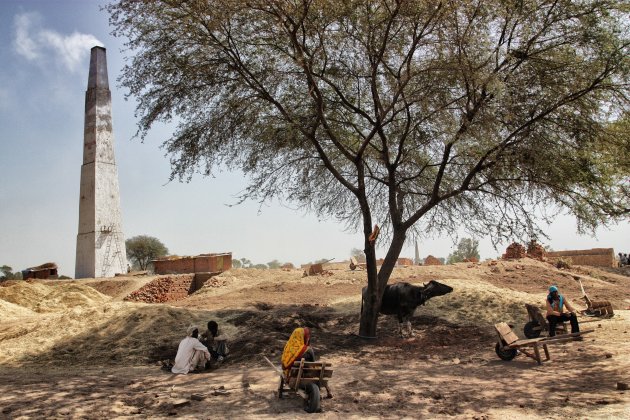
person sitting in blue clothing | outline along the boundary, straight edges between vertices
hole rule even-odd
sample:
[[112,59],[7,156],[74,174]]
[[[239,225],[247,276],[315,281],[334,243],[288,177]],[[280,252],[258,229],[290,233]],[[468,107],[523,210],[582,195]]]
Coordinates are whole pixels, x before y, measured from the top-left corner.
[[[559,292],[557,286],[553,285],[549,289],[549,293],[546,300],[547,313],[546,317],[549,323],[549,336],[551,337],[555,336],[556,325],[560,322],[570,321],[571,327],[571,333],[575,333],[579,332],[579,327],[575,310],[572,306]],[[565,307],[569,312],[564,311]]]

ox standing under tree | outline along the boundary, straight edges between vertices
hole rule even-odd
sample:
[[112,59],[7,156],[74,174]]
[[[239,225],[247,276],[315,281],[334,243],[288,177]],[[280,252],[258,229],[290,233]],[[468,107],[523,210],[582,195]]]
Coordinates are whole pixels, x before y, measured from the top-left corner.
[[[406,324],[407,335],[412,336],[414,335],[410,320],[418,306],[423,305],[433,297],[444,295],[453,291],[453,288],[432,279],[427,285],[417,286],[404,282],[388,285],[385,288],[380,309],[380,313],[387,315],[397,315],[400,329],[399,330],[400,335],[404,337],[403,330],[403,324]],[[363,302],[367,297],[367,287],[362,288],[362,312],[363,310]]]

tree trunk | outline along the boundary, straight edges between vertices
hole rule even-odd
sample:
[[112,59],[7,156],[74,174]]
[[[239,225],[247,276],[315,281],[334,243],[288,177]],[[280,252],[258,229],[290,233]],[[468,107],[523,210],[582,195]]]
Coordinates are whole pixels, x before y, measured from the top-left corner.
[[[394,228],[392,241],[380,270],[378,273],[378,290],[384,291],[385,287],[387,284],[403,248],[406,237],[406,230],[399,228]],[[381,296],[382,298],[382,291]]]
[[363,337],[376,337],[377,322],[383,293],[402,249],[405,239],[405,231],[400,229],[394,231],[392,242],[380,270],[377,273],[376,264],[375,246],[368,241],[369,233],[365,237],[365,243],[366,265],[368,281],[367,289],[365,294],[362,298],[362,308],[359,331],[359,335]]
[[359,335],[365,337],[376,337],[376,331],[378,315],[380,307],[381,294],[378,289],[378,276],[376,266],[376,257],[374,244],[370,244],[368,240],[369,234],[365,238],[365,247],[364,251],[366,256],[367,284],[366,296],[362,296],[362,309],[360,321]]

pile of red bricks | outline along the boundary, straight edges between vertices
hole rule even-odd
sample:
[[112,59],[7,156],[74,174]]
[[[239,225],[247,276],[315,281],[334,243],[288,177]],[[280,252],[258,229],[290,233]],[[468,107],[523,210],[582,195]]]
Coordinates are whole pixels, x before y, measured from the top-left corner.
[[402,266],[413,266],[413,260],[412,260],[409,258],[402,258],[402,257],[397,259],[397,265]]
[[518,259],[526,257],[526,250],[524,246],[516,242],[514,242],[507,247],[505,254],[502,255],[502,259]]
[[531,241],[529,245],[528,246],[527,252],[527,256],[531,258],[541,260],[539,261],[544,261],[546,256],[546,251],[543,246],[539,244],[535,241]]
[[443,264],[440,260],[435,257],[431,255],[430,255],[426,257],[424,261],[424,265],[443,265]]
[[192,292],[195,285],[194,278],[194,274],[183,274],[179,275],[169,275],[160,277],[152,281],[124,298],[124,300],[152,303],[161,303],[171,301],[184,299]]

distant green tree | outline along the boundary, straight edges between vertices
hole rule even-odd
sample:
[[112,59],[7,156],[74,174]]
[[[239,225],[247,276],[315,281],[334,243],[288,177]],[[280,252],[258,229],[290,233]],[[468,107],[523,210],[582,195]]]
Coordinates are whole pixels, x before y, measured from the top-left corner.
[[469,238],[462,238],[459,242],[456,249],[453,253],[448,256],[447,260],[447,264],[451,264],[464,261],[466,259],[470,259],[474,258],[478,260],[480,259],[480,255],[478,249],[479,241]]
[[242,266],[241,260],[234,258],[232,260],[232,268],[241,268]]
[[145,235],[139,235],[126,240],[125,245],[126,243],[127,258],[133,262],[134,266],[142,270],[146,270],[152,260],[164,256],[168,254],[168,248],[157,238]]
[[271,269],[276,269],[281,267],[282,263],[276,259],[275,259],[272,261],[267,263],[268,268]]
[[265,264],[257,264],[255,265],[254,265],[250,268],[262,269],[266,269],[269,267]]
[[22,279],[22,275],[20,271],[18,271],[14,273],[12,267],[11,267],[7,265],[2,265],[0,268],[0,279],[3,280],[15,280]]
[[240,260],[242,269],[243,268],[250,268],[252,267],[252,263],[249,259],[245,258],[241,258]]

